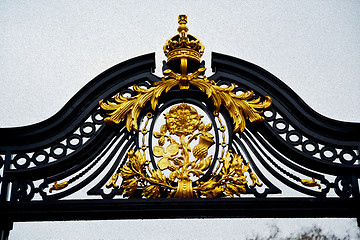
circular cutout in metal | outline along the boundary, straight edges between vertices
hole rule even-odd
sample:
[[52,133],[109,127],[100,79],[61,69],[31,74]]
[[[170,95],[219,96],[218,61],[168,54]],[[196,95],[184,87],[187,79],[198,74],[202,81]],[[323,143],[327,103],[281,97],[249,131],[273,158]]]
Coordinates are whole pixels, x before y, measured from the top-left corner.
[[286,133],[288,131],[289,125],[284,119],[278,119],[274,121],[274,125],[273,125],[276,131],[281,134],[284,133]]
[[104,118],[103,115],[100,110],[98,110],[94,112],[91,117],[93,122],[96,124],[102,124],[104,122]]
[[336,159],[337,155],[337,153],[335,149],[331,147],[325,147],[321,149],[320,154],[321,159],[329,161],[334,161]]
[[95,133],[95,129],[96,129],[93,123],[87,122],[83,124],[80,128],[80,132],[82,136],[86,137],[90,137]]
[[286,141],[293,145],[293,146],[297,146],[297,145],[301,144],[302,140],[302,135],[298,132],[294,130],[293,130],[289,132],[288,132],[286,136]]
[[264,116],[266,120],[266,121],[270,122],[274,120],[276,116],[276,112],[272,109],[266,109],[268,110],[264,111]]
[[16,169],[22,169],[27,168],[30,164],[30,157],[26,154],[19,154],[15,156],[13,160],[13,163]]
[[339,155],[340,161],[345,164],[354,164],[356,160],[356,153],[355,155],[354,151],[350,150],[342,150]]
[[313,141],[309,140],[306,140],[302,145],[302,150],[307,153],[311,155],[312,155],[316,154],[319,150],[318,144]]
[[33,160],[34,164],[38,166],[38,165],[42,165],[48,163],[49,159],[49,154],[45,151],[39,151],[35,153],[34,154],[32,157],[32,162]]
[[82,137],[81,136],[77,134],[74,134],[70,136],[67,140],[67,145],[70,149],[74,150],[78,148],[82,145],[83,141]]
[[62,144],[60,143],[56,145],[52,147],[51,146],[50,153],[50,154],[53,158],[57,159],[65,156],[66,154],[66,147]]

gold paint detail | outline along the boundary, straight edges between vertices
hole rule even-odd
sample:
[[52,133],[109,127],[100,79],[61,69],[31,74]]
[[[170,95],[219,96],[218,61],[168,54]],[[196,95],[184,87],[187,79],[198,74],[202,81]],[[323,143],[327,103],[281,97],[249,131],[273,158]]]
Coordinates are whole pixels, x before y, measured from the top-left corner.
[[246,126],[245,121],[247,119],[251,122],[260,122],[264,121],[264,117],[260,115],[263,111],[263,109],[268,108],[271,104],[272,101],[270,97],[266,96],[263,102],[260,97],[253,99],[254,95],[254,91],[248,91],[238,95],[234,92],[235,85],[233,84],[228,87],[220,87],[214,83],[216,82],[208,80],[205,76],[202,78],[190,79],[190,84],[191,84],[197,87],[209,97],[213,102],[215,106],[217,113],[222,105],[227,109],[230,115],[233,120],[234,127],[233,132],[243,132]]
[[146,159],[145,154],[142,154],[139,150],[135,151],[132,148],[128,153],[128,157],[129,159],[126,165],[121,168],[119,174],[124,180],[122,184],[123,192],[130,196],[135,193],[135,191],[139,188],[143,190],[142,195],[148,198],[156,198],[161,197],[161,191],[164,189],[176,189],[176,187],[170,185],[170,181],[166,177],[159,169],[152,169],[148,171],[146,170],[147,163]]
[[257,186],[261,187],[263,184],[259,182],[258,177],[254,174],[256,173],[250,172],[250,177],[252,181],[252,185],[250,185],[251,188],[255,188],[253,187]]
[[219,111],[221,106],[224,106],[229,112],[234,124],[233,132],[243,132],[245,128],[245,120],[247,119],[251,122],[260,122],[265,119],[260,115],[264,109],[270,106],[272,100],[267,95],[263,101],[259,98],[254,99],[254,91],[249,91],[238,95],[234,92],[235,84],[228,87],[223,87],[216,85],[214,81],[208,80],[204,74],[207,68],[201,67],[193,73],[188,73],[188,60],[195,60],[200,63],[200,59],[204,51],[204,47],[199,40],[191,35],[187,34],[188,29],[186,25],[187,21],[186,15],[180,15],[178,19],[179,25],[178,30],[179,34],[169,39],[164,46],[164,52],[168,59],[168,62],[174,60],[180,60],[179,68],[180,72],[176,74],[172,69],[167,69],[163,71],[164,76],[160,81],[156,82],[148,90],[135,85],[133,88],[137,95],[133,97],[125,97],[121,95],[116,95],[113,102],[101,100],[99,102],[100,107],[105,110],[111,111],[104,120],[107,124],[118,124],[126,119],[126,127],[129,132],[133,130],[139,131],[137,122],[140,113],[146,103],[150,101],[152,109],[155,111],[158,105],[158,100],[162,93],[167,92],[178,84],[180,90],[187,90],[192,85],[199,88],[203,92],[213,101],[217,112]]
[[312,180],[309,180],[301,179],[301,183],[305,186],[310,187],[316,187],[317,185],[318,189],[321,189],[321,185],[317,182],[316,182],[315,178],[312,178]]
[[233,197],[236,195],[240,196],[242,194],[246,193],[247,183],[246,176],[243,174],[249,171],[249,163],[244,164],[241,155],[235,154],[229,150],[226,155],[222,164],[221,170],[218,172],[214,172],[212,176],[208,181],[204,182],[200,182],[199,186],[195,189],[198,191],[199,195],[203,195],[209,198],[228,196],[229,197]]
[[51,194],[53,190],[59,190],[63,189],[67,187],[69,183],[67,181],[62,183],[59,183],[58,185],[57,181],[55,181],[53,186],[49,189],[49,191]]
[[119,188],[119,185],[116,184],[117,181],[119,176],[119,173],[115,173],[111,178],[109,184],[106,185],[106,188],[110,188],[112,187],[116,189]]
[[156,86],[152,87],[148,89],[141,88],[135,85],[134,90],[139,94],[133,97],[125,97],[120,95],[116,95],[114,99],[115,103],[109,102],[110,101],[104,102],[102,98],[99,102],[100,107],[105,110],[114,111],[108,114],[110,116],[104,119],[104,122],[111,125],[114,124],[118,124],[126,118],[126,127],[129,132],[133,130],[139,131],[138,127],[137,120],[142,109],[148,101],[151,101],[151,106],[154,111],[158,105],[158,99],[163,91],[167,92],[174,86],[178,84],[178,82],[172,79],[171,79],[167,81],[161,81],[157,82]]
[[182,104],[172,108],[169,112],[165,114],[166,124],[166,128],[169,130],[170,134],[174,134],[180,137],[182,135],[186,136],[193,133],[198,127],[201,121],[202,116],[198,114],[196,110],[192,107],[184,103]]
[[153,116],[151,112],[148,112],[146,115],[147,118],[143,129],[141,130],[142,136],[143,134],[142,140],[142,144],[141,149],[142,149],[144,153],[145,151],[146,150],[148,146],[145,143],[145,139],[148,132],[148,131],[147,127],[150,119],[152,119]]
[[[219,112],[215,111],[214,110],[213,114],[218,121],[220,126],[219,130],[222,132],[222,143],[218,144],[220,145],[222,150],[221,151],[221,155],[218,160],[221,164],[224,160],[225,149],[227,146],[226,142],[225,133],[226,128],[223,124],[221,119],[219,115]],[[216,173],[221,165],[219,164],[216,169]],[[226,144],[223,144],[224,143]]]
[[182,59],[187,59],[199,62],[203,54],[205,49],[200,40],[193,36],[187,33],[189,28],[186,26],[187,20],[187,15],[179,15],[178,20],[179,26],[177,30],[180,33],[176,35],[167,40],[164,46],[163,45],[163,50],[168,62],[175,60]]
[[139,94],[133,97],[124,97],[120,95],[116,95],[114,99],[116,103],[112,103],[108,101],[105,103],[102,99],[99,102],[100,107],[105,110],[109,110],[114,112],[109,113],[110,117],[105,118],[104,121],[109,124],[118,124],[126,118],[126,127],[129,132],[132,130],[139,131],[137,121],[139,115],[142,109],[149,100],[154,111],[158,105],[158,99],[163,92],[167,92],[176,85],[179,85],[180,89],[188,89],[190,85],[196,86],[210,98],[214,103],[217,113],[221,106],[225,106],[233,120],[234,127],[233,132],[243,132],[245,128],[247,119],[251,122],[260,122],[264,121],[264,117],[260,115],[264,109],[269,107],[272,101],[270,97],[266,96],[263,102],[260,97],[253,99],[254,95],[254,91],[250,91],[237,95],[233,92],[235,85],[233,84],[229,87],[221,87],[216,85],[214,81],[210,81],[204,76],[205,68],[199,68],[197,71],[189,75],[183,76],[175,73],[169,69],[165,70],[164,75],[169,79],[162,78],[162,80],[154,83],[154,87],[148,89],[144,89],[134,85],[134,90]]
[[[205,181],[198,181],[205,173],[209,168],[213,157],[208,155],[209,150],[214,143],[213,136],[210,132],[212,128],[212,123],[206,124],[201,121],[202,117],[192,106],[182,103],[171,108],[168,112],[164,114],[165,122],[160,128],[160,132],[154,132],[154,136],[158,141],[158,146],[154,146],[152,150],[154,157],[158,159],[157,164],[158,169],[151,169],[148,164],[145,153],[131,149],[128,153],[128,159],[127,164],[120,168],[117,174],[114,174],[109,183],[106,187],[111,187],[116,188],[116,182],[119,175],[123,178],[122,187],[126,195],[130,197],[140,191],[142,195],[148,198],[153,198],[166,197],[173,198],[216,197],[233,197],[242,193],[246,193],[246,189],[250,187],[261,186],[256,176],[249,168],[249,163],[244,164],[241,155],[236,154],[229,150],[226,154],[216,171]],[[248,174],[253,182],[251,186],[247,187],[247,179]],[[162,172],[166,170],[170,171],[168,177]],[[195,140],[199,140],[196,145],[190,143]],[[191,150],[190,146],[194,146]],[[168,142],[167,146],[164,144]]]

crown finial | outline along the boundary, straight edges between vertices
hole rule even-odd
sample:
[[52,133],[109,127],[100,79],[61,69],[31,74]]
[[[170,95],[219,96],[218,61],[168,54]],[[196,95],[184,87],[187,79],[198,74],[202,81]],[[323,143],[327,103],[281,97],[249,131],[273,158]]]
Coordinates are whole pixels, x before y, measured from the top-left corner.
[[186,34],[188,30],[188,27],[186,26],[187,20],[187,16],[185,15],[179,15],[178,19],[178,23],[181,25],[178,27],[178,31],[181,39],[182,37],[183,41],[186,41],[186,36],[187,38]]
[[187,22],[187,16],[185,15],[179,15],[178,18],[178,23],[181,24],[186,24]]
[[177,30],[180,33],[167,40],[163,48],[165,54],[167,58],[167,63],[172,62],[176,60],[186,59],[191,62],[199,64],[204,51],[204,47],[199,39],[190,34],[187,34],[189,28],[186,26],[187,20],[187,15],[178,15],[178,23],[180,24]]

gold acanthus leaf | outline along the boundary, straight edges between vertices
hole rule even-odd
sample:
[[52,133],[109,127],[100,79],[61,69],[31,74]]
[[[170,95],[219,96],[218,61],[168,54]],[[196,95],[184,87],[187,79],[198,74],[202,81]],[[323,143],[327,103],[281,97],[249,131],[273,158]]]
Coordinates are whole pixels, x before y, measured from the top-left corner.
[[[185,195],[187,191],[183,190],[181,183],[185,182],[192,186],[191,180],[186,180],[182,179],[177,182],[178,186],[175,186],[170,183],[177,178],[181,177],[182,173],[178,170],[173,171],[168,178],[158,169],[145,169],[148,161],[146,161],[145,155],[138,150],[130,150],[128,154],[129,159],[126,165],[120,168],[118,173],[114,174],[109,183],[109,187],[117,188],[115,182],[118,176],[123,177],[123,182],[121,186],[126,194],[130,196],[135,193],[137,189],[143,192],[141,194],[147,198],[158,198],[162,196],[161,192],[165,192],[167,197],[174,197],[165,190],[170,190],[173,194],[177,193],[184,197],[197,197],[204,196],[208,198],[221,197],[230,197],[239,196],[247,192],[248,184],[247,178],[244,174],[249,171],[249,163],[244,164],[242,156],[234,153],[229,150],[221,164],[222,166],[219,172],[214,172],[209,180],[205,182],[196,182],[196,185],[189,190],[191,194]],[[203,171],[210,167],[211,156],[206,159],[202,159],[199,164],[190,164],[191,168],[187,173],[199,177],[203,175]],[[254,184],[248,187],[262,186],[262,183],[259,182],[255,173],[250,172],[250,177]]]
[[233,132],[244,132],[246,118],[251,122],[260,122],[265,119],[260,115],[264,109],[270,106],[273,101],[267,95],[262,103],[260,97],[256,99],[251,100],[254,96],[254,92],[250,91],[237,95],[233,92],[235,85],[233,84],[229,87],[220,87],[213,81],[208,80],[204,75],[206,68],[200,68],[191,74],[184,77],[175,73],[169,69],[165,70],[164,73],[169,79],[162,78],[162,80],[154,83],[153,87],[146,89],[134,86],[134,90],[139,94],[133,97],[124,97],[120,95],[116,95],[114,99],[116,103],[112,103],[108,101],[106,103],[101,100],[99,102],[100,107],[105,110],[111,110],[110,117],[105,118],[104,121],[109,124],[118,124],[126,118],[126,127],[129,132],[132,130],[138,131],[138,127],[137,123],[138,117],[142,109],[148,101],[151,101],[151,106],[154,111],[158,105],[158,99],[164,91],[167,92],[174,86],[179,85],[180,89],[188,89],[190,84],[196,86],[203,92],[213,101],[217,112],[223,104],[233,120],[234,128]]
[[114,111],[109,113],[110,117],[105,118],[104,122],[110,125],[118,124],[126,118],[126,127],[129,132],[132,130],[138,131],[138,127],[137,120],[140,113],[143,108],[147,102],[151,100],[151,105],[153,110],[155,110],[158,104],[158,99],[163,91],[167,92],[174,86],[178,84],[177,80],[171,79],[164,81],[160,81],[153,85],[157,85],[148,89],[141,88],[135,85],[133,87],[138,94],[133,97],[124,97],[120,95],[116,95],[114,99],[115,103],[107,101],[106,104],[103,99],[99,101],[99,104],[102,109],[107,110]]
[[237,96],[233,91],[235,87],[234,83],[229,87],[221,87],[215,84],[216,83],[205,78],[201,79],[197,78],[190,81],[191,84],[198,87],[202,91],[207,94],[208,97],[212,99],[216,108],[218,112],[222,104],[225,106],[233,120],[234,128],[233,132],[243,132],[246,125],[245,120],[247,119],[251,122],[260,122],[264,120],[263,116],[259,115],[264,111],[262,109],[269,107],[271,105],[272,101],[270,97],[266,96],[264,101],[262,103],[260,97],[254,100],[249,100],[254,97],[254,91],[248,91]]
[[[194,188],[198,192],[198,196],[203,195],[209,198],[219,197],[224,196],[234,197],[236,195],[240,196],[242,193],[246,193],[247,186],[247,182],[246,177],[244,173],[249,171],[249,163],[244,164],[241,155],[231,153],[231,151],[228,151],[222,163],[222,167],[219,173],[214,172],[212,176],[208,181],[204,182],[200,182],[200,184]],[[260,182],[258,186],[261,186]],[[256,175],[253,173],[254,177]]]
[[[138,150],[134,151],[132,148],[128,153],[128,157],[129,159],[126,165],[125,165],[119,169],[119,173],[116,173],[121,176],[124,180],[121,186],[126,194],[130,196],[138,189],[143,189],[143,195],[148,198],[155,198],[160,197],[160,188],[167,189],[174,189],[174,186],[169,185],[168,180],[164,174],[158,169],[151,169],[148,174],[146,167],[148,163],[146,160],[145,154],[143,154]],[[115,173],[112,178],[115,178]],[[108,183],[111,184],[112,180]]]

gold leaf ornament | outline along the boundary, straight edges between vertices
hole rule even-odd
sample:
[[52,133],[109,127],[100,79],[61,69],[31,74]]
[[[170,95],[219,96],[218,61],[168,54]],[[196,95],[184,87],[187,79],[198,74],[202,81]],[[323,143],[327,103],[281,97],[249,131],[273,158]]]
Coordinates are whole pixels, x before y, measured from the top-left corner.
[[67,187],[69,183],[66,181],[61,183],[57,183],[57,181],[55,181],[53,185],[49,190],[49,191],[51,194],[53,190],[59,190],[63,189]]
[[[235,87],[234,84],[229,87],[221,87],[216,85],[214,81],[211,81],[201,74],[206,70],[202,68],[187,77],[188,83],[197,87],[206,94],[213,102],[218,112],[222,105],[227,109],[233,121],[234,127],[233,132],[243,132],[245,128],[247,119],[251,122],[260,122],[264,120],[263,116],[259,115],[263,112],[263,109],[267,108],[271,105],[272,101],[270,97],[266,96],[263,102],[259,96],[257,99],[250,100],[254,97],[254,92],[250,91],[237,95],[233,91]],[[154,87],[146,89],[134,86],[134,90],[139,93],[134,97],[124,97],[120,95],[116,95],[114,99],[115,103],[107,101],[107,104],[102,100],[99,101],[100,108],[114,112],[109,113],[110,117],[105,118],[104,121],[109,124],[118,124],[126,118],[126,127],[129,132],[132,130],[138,131],[137,119],[142,109],[147,102],[151,101],[152,110],[155,110],[158,104],[158,99],[163,92],[167,92],[173,87],[181,83],[181,77],[167,68],[166,73],[173,78],[159,81],[154,83]],[[180,117],[174,120],[171,112],[167,116],[169,122],[166,126],[171,133],[178,132],[177,136],[183,133],[191,134],[199,119],[188,119]],[[188,109],[178,110],[183,112],[185,116],[187,111],[193,111]],[[180,125],[184,126],[179,128]]]
[[217,197],[226,196],[233,197],[236,195],[240,196],[240,194],[246,193],[247,183],[246,176],[243,174],[249,170],[249,163],[244,164],[241,155],[235,154],[230,151],[228,151],[222,162],[222,167],[220,173],[213,173],[213,176],[206,182],[201,182],[199,186],[194,189],[199,192],[198,195],[203,195],[207,197]]
[[259,182],[258,177],[254,174],[256,173],[251,172],[250,175],[250,177],[253,183],[251,183],[253,184],[249,186],[252,188],[254,188],[256,186],[260,186],[260,188],[263,184]]
[[131,178],[131,179],[124,180],[122,186],[123,190],[124,188],[124,193],[125,193],[129,195],[133,194],[136,191],[139,179],[135,178]]
[[[200,178],[210,166],[212,161],[212,156],[207,156],[209,148],[214,144],[213,135],[207,131],[211,130],[211,124],[206,125],[201,121],[201,117],[194,108],[183,103],[172,107],[169,111],[171,114],[164,114],[166,122],[161,128],[159,132],[153,133],[156,139],[166,138],[169,143],[166,147],[159,143],[159,146],[154,146],[152,152],[155,157],[160,158],[157,163],[158,169],[150,168],[146,159],[146,155],[139,150],[130,150],[128,153],[128,162],[118,170],[120,176],[124,178],[122,185],[125,193],[130,196],[136,192],[142,191],[142,195],[148,198],[169,197],[184,198],[201,197],[199,196],[212,197],[233,197],[245,193],[249,187],[262,186],[255,174],[250,171],[249,163],[245,163],[241,155],[233,153],[231,150],[228,150],[216,169],[205,182],[199,182],[193,179]],[[193,127],[188,131],[178,129],[183,126],[173,124],[177,127],[175,128],[171,125],[172,121],[181,117],[187,126]],[[198,140],[198,144],[191,149],[190,144],[193,140]],[[116,176],[113,177],[109,185],[115,188],[115,184]],[[249,174],[253,184],[249,186],[246,178]],[[161,171],[166,170],[170,171],[169,178]],[[171,135],[175,135],[179,138],[172,138]],[[190,157],[190,152],[193,152],[193,158]]]
[[116,183],[118,179],[119,173],[115,173],[112,177],[109,184],[106,185],[106,188],[110,188],[112,187],[116,189],[119,188],[119,184],[118,186]]
[[233,132],[243,132],[246,125],[245,120],[247,119],[251,122],[260,122],[265,119],[260,115],[263,111],[262,109],[268,108],[271,104],[272,101],[270,97],[266,96],[264,101],[262,103],[260,97],[254,100],[249,100],[254,97],[254,91],[248,91],[239,95],[233,92],[235,85],[233,84],[229,87],[223,87],[217,86],[214,81],[210,81],[206,78],[202,79],[192,79],[190,82],[191,84],[196,86],[202,91],[206,93],[208,97],[212,100],[216,108],[217,113],[219,111],[221,106],[224,105],[233,120],[234,128]]
[[203,159],[197,164],[194,163],[196,162],[192,162],[193,169],[198,169],[202,171],[203,171],[207,170],[210,166],[212,158],[212,156],[207,157],[209,158]]
[[156,185],[148,185],[150,186],[146,186],[144,190],[143,195],[147,197],[148,198],[159,198],[161,196],[160,191],[160,186]]
[[309,180],[301,179],[301,183],[305,186],[312,187],[316,187],[317,185],[318,189],[321,189],[321,184],[320,184],[317,182],[316,182],[315,178],[312,178],[312,180]]
[[169,158],[171,158],[179,153],[179,148],[178,144],[174,143],[172,143],[166,148],[166,152],[162,146],[156,146],[153,148],[153,152],[154,156],[159,157],[163,157],[158,161],[158,165],[160,169],[160,170],[164,170],[169,167],[171,163],[170,164]]
[[[109,124],[118,124],[126,119],[126,127],[129,132],[133,130],[138,131],[137,121],[140,113],[145,104],[150,101],[152,109],[155,110],[158,105],[158,99],[164,92],[166,93],[175,86],[179,86],[180,90],[188,90],[191,85],[195,86],[207,95],[213,102],[218,113],[221,106],[225,107],[233,120],[234,128],[234,132],[243,132],[245,128],[245,120],[247,119],[251,122],[260,122],[265,119],[260,115],[263,109],[271,106],[271,97],[266,97],[262,103],[260,98],[252,99],[254,95],[253,91],[249,91],[238,95],[234,92],[235,84],[228,87],[220,87],[213,81],[208,80],[205,74],[206,68],[201,66],[194,72],[189,72],[188,63],[193,61],[200,64],[202,56],[204,52],[204,48],[199,39],[187,33],[188,29],[186,25],[187,21],[186,15],[180,15],[178,21],[179,25],[178,30],[178,34],[167,40],[163,48],[165,54],[167,58],[167,63],[174,63],[178,62],[181,64],[172,69],[165,69],[163,72],[164,76],[161,80],[156,82],[148,90],[135,85],[133,88],[137,95],[133,97],[126,97],[119,95],[114,96],[114,103],[108,101],[100,100],[99,104],[101,108],[112,112],[108,113],[109,117],[105,118],[104,121]],[[183,124],[183,127],[175,126],[172,120],[167,126],[172,134],[176,130],[180,136],[184,131],[184,133],[190,134],[199,119],[177,119],[178,122]],[[171,118],[171,113],[169,113],[169,118]],[[183,110],[188,112],[188,109]]]
[[196,110],[192,107],[184,103],[183,104],[176,106],[178,107],[173,108],[167,113],[165,115],[166,122],[166,126],[170,133],[179,136],[183,135],[186,136],[193,133],[198,127],[203,116],[199,115]]
[[137,120],[141,111],[147,102],[151,100],[151,105],[153,110],[155,110],[158,104],[158,99],[163,91],[167,92],[174,86],[178,84],[178,82],[171,79],[166,81],[160,81],[153,85],[156,85],[148,89],[141,88],[135,85],[134,84],[133,88],[138,94],[133,97],[124,97],[120,95],[116,95],[114,98],[115,103],[108,101],[104,102],[104,99],[100,100],[99,104],[101,108],[108,111],[113,111],[107,114],[111,116],[105,118],[104,122],[110,125],[118,124],[126,118],[126,127],[129,132],[133,130],[139,131],[137,123]]
[[[128,153],[128,161],[125,166],[122,166],[119,170],[119,175],[124,178],[124,180],[121,186],[126,194],[130,196],[135,193],[136,189],[148,189],[142,192],[143,195],[147,197],[159,197],[160,187],[173,189],[171,188],[175,188],[169,185],[166,177],[158,168],[157,170],[153,169],[150,172],[150,174],[147,173],[146,168],[147,162],[144,154],[143,154],[138,150],[134,151],[132,148]],[[157,185],[158,187],[146,187],[150,185]]]

